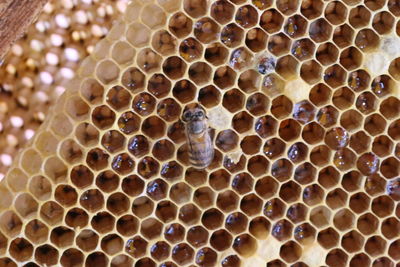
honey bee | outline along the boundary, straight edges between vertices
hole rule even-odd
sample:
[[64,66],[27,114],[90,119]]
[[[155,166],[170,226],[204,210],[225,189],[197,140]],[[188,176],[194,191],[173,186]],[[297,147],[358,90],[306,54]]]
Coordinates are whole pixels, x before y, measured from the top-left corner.
[[183,114],[183,120],[186,124],[186,130],[187,142],[189,150],[189,160],[192,165],[197,168],[205,168],[210,165],[213,159],[214,155],[214,150],[212,140],[209,129],[207,117],[205,111],[200,107],[194,107],[192,108],[188,108]]

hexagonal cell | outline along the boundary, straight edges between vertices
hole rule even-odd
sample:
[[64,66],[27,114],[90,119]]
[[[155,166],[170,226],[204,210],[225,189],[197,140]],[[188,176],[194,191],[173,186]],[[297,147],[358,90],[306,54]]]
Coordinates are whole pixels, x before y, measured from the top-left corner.
[[250,224],[249,225],[249,232],[255,237],[259,239],[263,239],[267,237],[269,233],[270,226],[270,222],[264,217],[260,216],[251,220]]
[[197,223],[200,218],[201,212],[194,204],[187,204],[183,206],[182,206],[179,211],[178,216],[181,221],[188,225],[191,225]]
[[360,253],[353,256],[349,263],[351,267],[361,266],[366,265],[366,266],[371,264],[371,261],[369,257],[364,253]]
[[391,63],[389,67],[389,72],[391,76],[397,80],[399,80],[400,78],[400,58],[395,58]]
[[304,35],[306,31],[308,24],[307,20],[303,17],[300,15],[295,15],[288,18],[287,19],[284,27],[284,31],[291,37],[294,38],[298,38]]
[[372,81],[371,85],[372,91],[379,97],[383,97],[393,92],[394,88],[394,81],[387,75],[382,75],[377,77]]
[[310,206],[313,206],[318,204],[321,203],[324,197],[324,192],[322,188],[320,186],[316,184],[312,184],[304,188],[303,193],[303,202]]
[[352,228],[355,222],[355,217],[353,213],[349,210],[345,208],[336,212],[335,216],[334,214],[333,222],[336,228],[341,231],[344,231]]
[[296,183],[292,181],[290,181],[280,186],[279,195],[282,200],[288,203],[290,203],[296,201],[300,197],[301,187]]
[[354,36],[354,31],[352,27],[347,24],[343,24],[339,26],[338,26],[334,29],[333,36],[332,40],[338,47],[343,48],[348,46],[352,44]]
[[33,253],[33,247],[31,243],[25,239],[23,238],[16,238],[11,242],[9,246],[8,253],[16,260],[20,262],[22,262],[26,261],[30,259]]
[[325,70],[323,78],[326,83],[333,88],[339,87],[339,86],[343,85],[346,80],[347,73],[346,72],[342,67],[337,64],[333,65],[334,66],[329,67]]
[[238,236],[235,239],[232,246],[235,251],[240,255],[243,257],[249,257],[253,255],[256,251],[258,247],[257,244],[256,240],[250,235],[246,233]]
[[228,215],[225,221],[225,228],[233,234],[238,234],[243,232],[247,229],[248,221],[247,216],[240,212],[235,212],[229,215]]
[[188,72],[189,74],[189,78],[194,82],[199,85],[204,84],[210,81],[211,77],[212,70],[210,66],[206,63],[202,62],[196,62],[191,65]]
[[131,215],[127,215],[120,217],[117,221],[116,226],[117,232],[124,236],[131,236],[137,233],[139,226],[139,222],[137,218]]
[[[370,82],[370,75],[364,70],[358,70],[351,73],[350,74],[348,80],[348,85],[353,91],[358,92],[365,90],[369,86]],[[366,93],[370,94],[370,92],[366,92],[362,94],[360,95],[362,95]]]
[[170,32],[179,38],[182,38],[186,36],[191,32],[193,23],[191,19],[181,12],[177,12],[172,16],[171,17],[168,24]]
[[368,177],[365,182],[364,188],[367,193],[372,196],[374,196],[381,193],[385,191],[386,182],[383,178],[376,174],[375,174]]
[[326,199],[325,200],[328,206],[332,209],[337,209],[346,205],[348,198],[348,194],[340,188],[338,188],[331,191],[326,195]]
[[279,241],[284,241],[290,238],[292,234],[293,228],[293,224],[285,219],[282,220],[280,220],[273,225],[272,228],[272,233],[271,231],[272,236],[276,238]]
[[[53,201],[49,201],[41,205],[40,212],[40,217],[47,223],[51,225],[54,225],[62,221],[63,215],[64,215],[64,211],[62,207],[55,202]],[[14,228],[8,227],[12,229],[8,229],[7,230],[12,233],[12,231],[11,230],[15,231],[19,226],[19,222],[16,218],[13,217],[9,218],[10,222],[8,223],[13,223],[13,227]],[[6,218],[7,218],[6,215],[3,215],[2,220]]]
[[295,203],[297,204],[293,204],[287,209],[286,216],[286,217],[294,223],[299,223],[305,221],[306,218],[308,213],[308,209],[304,204],[300,203]]
[[393,178],[397,175],[398,175],[400,169],[400,165],[399,161],[395,158],[393,157],[389,157],[382,161],[380,168],[380,170],[382,174],[385,178]]
[[[179,79],[183,77],[186,72],[187,65],[186,64],[180,57],[174,56],[172,56],[165,59],[162,65],[163,72],[171,79]],[[158,89],[160,89],[156,87],[158,85],[156,84],[153,86]],[[158,83],[159,83],[163,82],[162,81],[161,79]]]
[[332,249],[327,255],[325,261],[328,266],[333,266],[337,267],[342,266],[346,266],[348,260],[348,256],[343,250],[339,249]]
[[355,110],[348,110],[341,114],[340,121],[340,125],[347,130],[347,131],[352,132],[358,129],[361,125],[363,121],[363,117],[360,113]]
[[[309,95],[309,99],[314,105],[319,106],[326,104],[330,99],[331,95],[331,89],[326,85],[322,83],[318,83],[311,88]],[[335,92],[337,91],[341,89],[337,89]],[[335,103],[334,99],[333,102]]]
[[260,74],[254,70],[250,69],[245,71],[241,73],[238,79],[238,85],[241,90],[246,93],[251,93],[259,90]]
[[197,248],[202,246],[206,244],[209,238],[209,234],[207,230],[204,227],[200,226],[194,226],[189,229],[186,236],[186,240],[193,246]]
[[234,131],[230,130],[225,130],[220,132],[219,132],[216,138],[215,142],[218,148],[225,152],[227,152],[234,149],[238,144],[239,137],[238,136]]
[[[171,82],[162,74],[153,74],[148,81],[147,87],[148,91],[156,97],[161,98],[167,95],[171,88]],[[146,93],[141,93],[135,97],[132,105],[135,111],[143,116],[149,115],[154,109],[155,103],[155,99],[150,94]],[[174,70],[168,69],[174,71]],[[176,71],[179,72],[179,70]]]
[[266,156],[271,159],[274,159],[282,155],[285,149],[285,143],[280,139],[276,138],[272,138],[272,139],[267,140],[265,144],[264,143],[263,151]]
[[382,35],[385,34],[389,33],[393,28],[395,19],[390,13],[386,11],[382,11],[374,15],[372,22],[372,26],[376,31],[378,33]]
[[102,136],[101,142],[104,148],[106,148],[108,152],[113,153],[120,151],[124,146],[125,144],[125,138],[120,132],[115,130],[112,130],[107,132]]
[[379,158],[373,153],[366,153],[362,155],[361,156],[357,161],[357,167],[363,175],[370,175],[377,172],[379,167]]
[[342,23],[346,20],[347,14],[347,10],[346,6],[342,3],[338,1],[336,1],[328,4],[325,9],[324,16],[331,24],[337,25]]
[[262,88],[261,88],[264,93],[270,97],[275,97],[281,95],[284,91],[285,87],[285,83],[283,79],[275,73],[272,73],[265,76],[262,82]]
[[212,44],[207,46],[207,47],[204,54],[204,58],[209,62],[215,66],[216,66],[220,65],[224,63],[228,57],[229,53],[228,49],[226,47],[219,43],[214,43]]
[[97,78],[104,84],[108,84],[114,82],[118,78],[120,71],[120,70],[117,64],[110,60],[104,60],[97,65],[96,72]]
[[361,5],[358,6],[353,8],[352,8],[349,13],[349,21],[352,26],[357,29],[357,28],[361,28],[366,26],[369,24],[371,17],[371,12],[365,7]]
[[232,51],[229,61],[229,64],[233,69],[238,70],[242,70],[249,67],[250,66],[252,61],[253,55],[247,48],[243,47],[240,47]]
[[254,194],[252,192],[251,194],[244,196],[241,200],[240,205],[240,209],[249,216],[252,216],[257,214],[261,211],[262,207],[262,200]]
[[220,28],[218,24],[212,19],[207,17],[204,17],[196,22],[194,26],[194,34],[197,39],[201,42],[206,44],[211,42],[215,40],[218,36],[219,31],[220,33]]
[[370,256],[375,257],[380,255],[383,254],[386,249],[386,242],[382,237],[378,236],[373,236],[367,239],[365,244],[364,249]]
[[392,217],[385,219],[381,224],[381,231],[384,236],[388,239],[392,239],[398,237],[398,236],[400,232],[400,224],[399,220],[393,217]]
[[[297,241],[302,245],[306,245],[311,244],[313,243],[316,237],[316,231],[311,225],[307,223],[303,223],[295,228],[294,231],[294,236]],[[289,251],[292,253],[293,253],[293,251]]]
[[75,234],[73,230],[63,226],[62,226],[54,228],[51,232],[50,237],[51,242],[55,245],[60,248],[66,247],[72,245],[75,237]]
[[324,227],[330,222],[331,216],[331,212],[327,207],[323,206],[317,206],[310,211],[309,218],[312,224],[318,228],[320,228]]
[[164,30],[158,30],[160,31],[155,32],[153,36],[152,37],[152,46],[156,52],[160,53],[161,55],[166,56],[171,54],[175,52],[177,46],[177,42],[174,36],[171,35],[168,31]]
[[107,233],[111,231],[114,227],[115,221],[115,219],[110,213],[106,212],[98,212],[91,220],[91,225],[93,228],[95,230],[100,233]]
[[375,96],[372,93],[368,92],[364,92],[357,97],[356,104],[357,109],[361,112],[365,114],[368,114],[374,111],[377,107],[377,100]]
[[225,0],[221,0],[223,1],[218,1],[213,3],[210,7],[210,13],[213,18],[218,22],[221,24],[224,24],[230,21],[233,17],[233,16],[235,9],[233,5],[227,1]]
[[234,70],[227,66],[223,66],[215,70],[214,74],[213,79],[214,84],[218,86],[219,88],[224,89],[225,89],[232,86],[234,84],[236,77],[236,73]]
[[82,209],[78,208],[71,208],[66,215],[65,220],[66,224],[71,227],[75,228],[79,227],[81,228],[85,227],[88,223],[89,217],[87,213]]
[[75,135],[80,144],[81,144],[85,146],[90,146],[94,145],[98,143],[99,133],[97,129],[93,126],[90,124],[85,122],[77,126],[76,130]]
[[379,110],[382,115],[387,119],[392,119],[399,115],[400,114],[399,103],[400,105],[400,100],[394,97],[389,97],[387,98],[381,102]]
[[339,241],[339,235],[333,228],[329,227],[319,232],[318,235],[317,240],[320,245],[326,249],[329,249],[337,245]]
[[306,38],[298,40],[296,40],[293,44],[291,49],[291,53],[299,60],[306,60],[313,56],[315,49],[315,44],[310,40]]
[[340,176],[339,172],[333,167],[331,166],[329,166],[319,171],[318,178],[318,182],[325,188],[330,188],[334,186],[339,182]]
[[207,11],[207,2],[204,0],[205,1],[191,0],[185,0],[183,4],[183,8],[186,13],[192,17],[195,18],[205,15]]
[[163,164],[160,172],[161,176],[171,182],[182,176],[183,171],[183,167],[180,164],[175,161],[170,161],[168,162]]
[[396,141],[400,139],[399,131],[400,125],[400,120],[397,120],[393,122],[389,125],[388,132],[389,136]]
[[83,80],[80,87],[80,92],[85,99],[86,100],[90,103],[93,104],[97,104],[102,102],[104,91],[104,87],[96,80],[92,78],[88,78],[84,80]]
[[316,54],[316,58],[321,64],[326,66],[331,64],[335,62],[338,58],[339,54],[338,48],[333,44],[328,42],[320,45],[319,46],[317,49]]
[[288,266],[285,263],[278,259],[274,260],[267,262],[267,267],[281,267]]
[[309,60],[311,61],[304,62],[301,66],[300,73],[300,77],[305,81],[310,84],[314,84],[320,81],[320,80],[322,76],[322,68],[319,64],[319,63],[314,60]]
[[273,220],[275,220],[281,218],[285,213],[286,206],[279,198],[275,198],[266,202],[264,206],[263,211],[264,215]]
[[59,258],[59,254],[56,248],[53,247],[49,245],[43,245],[41,246],[36,248],[35,251],[35,260],[39,263],[45,265],[54,265],[58,262]]
[[330,39],[332,32],[332,26],[323,18],[321,18],[314,21],[310,24],[309,31],[309,35],[311,39],[318,43],[324,42]]
[[370,204],[370,201],[369,196],[364,193],[357,193],[353,195],[352,195],[349,201],[349,206],[353,211],[357,213],[361,213],[367,210]]
[[99,174],[96,178],[96,182],[95,182],[97,187],[104,192],[111,192],[115,190],[119,185],[119,176],[115,173],[111,171],[106,171],[99,173]]
[[48,238],[49,229],[48,228],[44,223],[37,219],[35,219],[31,221],[25,226],[24,232],[25,236],[32,242],[36,244],[39,244],[45,242]]
[[321,0],[313,1],[308,0],[306,1],[302,1],[301,6],[301,14],[303,14],[307,19],[311,20],[315,18],[320,16],[322,13],[324,6],[323,2]]
[[133,257],[138,258],[145,255],[147,249],[148,243],[148,242],[139,236],[137,236],[128,240],[125,245],[125,251],[130,255]]
[[62,266],[72,266],[75,264],[83,264],[84,260],[84,255],[80,250],[73,248],[71,248],[64,251],[60,259],[60,262]]
[[79,248],[84,251],[87,252],[94,250],[97,246],[98,245],[99,237],[94,231],[90,230],[82,230],[76,238],[76,243]]
[[268,37],[267,35],[262,29],[258,28],[253,28],[248,31],[245,38],[245,42],[246,46],[252,50],[254,52],[258,52],[264,50],[266,46]]
[[346,173],[342,176],[341,186],[347,191],[352,192],[357,190],[361,187],[362,175],[360,172],[353,170]]
[[331,151],[328,146],[324,145],[320,145],[315,147],[314,147],[310,154],[310,161],[315,165],[320,166],[324,166],[328,164],[330,162],[331,158]]
[[308,153],[308,149],[306,145],[305,144],[301,142],[297,142],[290,146],[287,152],[287,155],[290,160],[295,163],[298,163],[306,159]]
[[322,126],[315,122],[311,122],[304,126],[302,132],[302,137],[306,142],[310,144],[314,144],[322,140],[324,135],[324,130]]
[[91,189],[82,193],[80,199],[80,205],[84,208],[90,212],[94,212],[102,208],[104,204],[104,199],[103,195],[99,190],[95,189]]
[[356,36],[355,41],[356,46],[364,52],[372,51],[378,47],[379,47],[380,42],[380,38],[379,37],[373,30],[369,29],[363,29],[358,32]]
[[337,121],[338,113],[339,113],[337,109],[330,105],[324,107],[319,110],[316,116],[317,121],[323,126],[326,128],[333,126]]
[[96,126],[100,129],[106,129],[111,127],[115,120],[116,116],[114,112],[107,106],[106,105],[102,105],[102,106],[97,107],[93,110],[92,115],[92,120],[95,125]]
[[126,32],[126,38],[130,44],[131,44],[135,47],[142,47],[149,43],[151,33],[149,28],[146,26],[140,23],[136,22],[133,22],[129,27]]
[[351,136],[350,142],[350,146],[355,152],[360,153],[364,152],[365,151],[369,148],[370,142],[370,137],[363,131],[358,131]]
[[170,254],[170,248],[169,244],[164,241],[158,241],[153,245],[151,246],[150,251],[152,258],[158,261],[161,261],[167,259]]
[[353,47],[349,47],[342,51],[340,55],[340,64],[345,68],[348,70],[352,70],[357,68],[361,65],[363,60],[363,56],[362,54],[357,48]]
[[291,44],[291,40],[286,34],[282,33],[278,33],[269,37],[268,44],[268,50],[274,55],[278,57],[283,55],[289,52],[290,50]]
[[260,23],[259,23],[262,28],[269,33],[269,34],[274,33],[280,30],[283,24],[284,19],[280,12],[275,9],[270,9],[263,12],[260,18]]
[[400,256],[400,240],[395,240],[397,241],[392,242],[389,247],[388,252],[389,256],[393,259],[395,260],[399,260]]
[[[165,227],[164,233],[164,237],[169,243],[174,244],[180,242],[184,239],[185,233],[185,228],[181,225],[177,223],[173,223]],[[189,229],[188,236],[188,240],[190,239],[189,236],[194,232],[196,227],[193,227]]]
[[162,58],[161,56],[151,49],[149,48],[145,48],[140,51],[137,56],[137,64],[144,72],[149,73],[159,70],[161,64]]
[[210,238],[210,243],[212,247],[218,251],[223,251],[227,249],[231,246],[232,242],[232,236],[225,230],[223,229],[213,232]]
[[217,261],[217,253],[212,249],[208,247],[207,247],[200,249],[196,254],[196,263],[200,266],[215,266]]

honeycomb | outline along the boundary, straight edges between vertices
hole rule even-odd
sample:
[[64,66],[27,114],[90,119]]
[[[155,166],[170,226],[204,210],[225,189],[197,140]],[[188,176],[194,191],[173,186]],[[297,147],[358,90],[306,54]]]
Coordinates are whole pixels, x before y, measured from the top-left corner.
[[124,10],[128,0],[50,0],[35,23],[31,25],[23,38],[14,44],[4,59],[0,60],[0,178],[1,180],[11,165],[16,154],[34,134],[37,129],[43,122],[48,114],[48,110],[65,90],[65,85],[74,75],[80,61],[93,51],[94,45],[111,29],[112,21],[119,17]]
[[[91,55],[82,61],[75,79],[70,83],[29,145],[16,157],[13,166],[0,184],[0,266],[133,266],[137,267],[208,266],[302,266],[375,266],[400,266],[400,90],[400,2],[396,0],[345,0],[341,1],[303,0],[229,0],[208,1],[204,0],[133,0],[106,37],[95,46]],[[190,165],[184,124],[181,119],[182,111],[192,104],[201,105],[207,113],[214,149],[214,159],[206,169],[197,169]]]

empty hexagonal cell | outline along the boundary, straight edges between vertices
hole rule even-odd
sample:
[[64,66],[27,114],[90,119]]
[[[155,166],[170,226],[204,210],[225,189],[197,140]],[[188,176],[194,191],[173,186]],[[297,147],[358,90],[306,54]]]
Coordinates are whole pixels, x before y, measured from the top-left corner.
[[104,203],[104,199],[103,195],[99,190],[95,189],[91,189],[82,193],[80,199],[80,203],[82,207],[91,212],[94,212],[98,210],[103,207]]
[[343,207],[347,202],[348,198],[348,194],[343,190],[340,188],[338,188],[331,191],[326,195],[326,199],[325,200],[327,204],[331,209],[335,209]]
[[119,218],[116,223],[116,228],[118,232],[119,233],[124,236],[131,236],[135,234],[138,230],[139,226],[139,222],[137,218],[131,215],[126,215]]
[[319,171],[318,178],[318,182],[325,188],[330,188],[334,186],[339,182],[340,176],[339,172],[333,167],[331,166],[329,166]]
[[389,136],[393,138],[392,139],[396,140],[396,141],[400,139],[399,131],[400,125],[400,121],[398,120],[397,120],[393,122],[389,125],[388,132]]
[[103,129],[110,128],[114,122],[116,116],[114,112],[107,106],[103,105],[95,108],[92,113],[92,120],[95,125],[96,126],[101,129]]
[[67,213],[65,219],[66,224],[71,227],[75,228],[79,227],[81,228],[85,227],[88,223],[89,217],[87,213],[82,209],[78,208],[71,208]]
[[35,176],[30,179],[29,187],[29,191],[39,200],[46,200],[50,197],[52,192],[52,188],[51,184],[49,180],[43,176]]
[[339,87],[339,86],[343,85],[346,80],[346,76],[347,74],[345,70],[340,66],[336,64],[330,67],[329,67],[325,70],[323,78],[326,83],[333,88]]
[[149,28],[141,23],[136,22],[131,24],[127,30],[126,34],[128,42],[132,44],[133,46],[138,47],[142,47],[149,43],[151,33]]
[[340,64],[348,70],[352,70],[360,66],[362,62],[363,58],[362,54],[357,48],[353,47],[349,47],[342,51],[340,55]]
[[345,208],[336,212],[335,216],[334,214],[333,222],[336,228],[341,231],[344,231],[353,227],[355,219],[355,215],[349,209]]
[[177,42],[176,40],[168,31],[164,30],[160,30],[156,32],[155,32],[153,36],[152,37],[152,42],[151,42],[154,49],[159,53],[164,56],[172,54],[175,50],[177,46]]
[[321,166],[327,165],[330,162],[331,158],[331,151],[328,146],[324,145],[321,145],[314,147],[310,154],[310,160],[314,165]]
[[393,157],[389,157],[382,161],[380,168],[381,173],[382,173],[385,178],[394,178],[399,173],[400,165],[399,161],[395,158]]
[[360,131],[353,134],[350,139],[350,147],[355,151],[358,153],[361,153],[365,151],[369,148],[370,141],[370,137],[363,131]]
[[[197,223],[200,218],[201,215],[201,211],[193,204],[187,204],[183,206],[182,206],[179,211],[178,216],[181,221],[188,225],[191,225]],[[204,213],[203,216],[204,218]]]
[[212,70],[210,66],[207,63],[203,62],[194,62],[190,67],[188,72],[189,74],[189,78],[194,82],[199,85],[207,83],[211,78]]
[[324,5],[322,1],[320,0],[315,1],[311,1],[307,0],[308,1],[302,1],[301,6],[301,14],[303,14],[307,19],[311,20],[317,17],[322,14],[323,9]]
[[382,237],[378,236],[372,236],[366,240],[366,242],[364,246],[364,249],[370,256],[375,257],[379,255],[383,254],[386,249],[386,242]]
[[[177,223],[174,223],[167,226],[164,231],[164,236],[166,240],[172,244],[180,242],[184,239],[186,229],[181,225]],[[189,229],[193,229],[195,227],[193,227]],[[189,234],[190,230],[189,230],[188,235],[189,237]]]
[[158,261],[161,261],[166,259],[170,255],[170,251],[171,249],[169,245],[169,244],[164,241],[158,241],[153,245],[151,246],[150,251],[152,258]]
[[[330,99],[331,93],[331,89],[326,85],[322,83],[318,83],[318,84],[313,86],[310,91],[309,95],[309,99],[314,105],[319,106],[326,104]],[[334,92],[341,90],[339,89]],[[333,101],[335,103],[334,98]]]
[[318,82],[319,82],[322,77],[322,68],[319,63],[314,60],[309,60],[311,61],[304,62],[301,66],[300,73],[300,77],[305,81],[310,84],[314,84]]
[[[163,72],[171,79],[178,79],[183,77],[186,71],[187,66],[185,62],[179,57],[175,56],[172,56],[165,59],[162,66]],[[158,81],[161,82],[163,81]]]
[[205,49],[204,57],[207,61],[216,66],[220,65],[225,62],[229,54],[229,52],[227,48],[221,44],[219,43],[214,43],[212,44],[207,46],[206,51]]
[[218,22],[221,24],[224,24],[230,21],[233,17],[235,9],[233,5],[227,1],[223,0],[224,1],[218,1],[213,3],[210,7],[210,13],[213,18]]
[[80,91],[82,95],[89,103],[94,104],[100,103],[102,101],[104,92],[104,87],[96,80],[92,78],[89,78],[84,80],[81,84]]
[[331,38],[332,30],[332,26],[323,17],[312,22],[309,27],[309,34],[311,39],[318,43],[326,41]]
[[370,265],[371,263],[371,261],[369,257],[364,253],[360,253],[353,256],[349,263],[351,267],[366,265]]
[[372,27],[375,29],[377,33],[382,35],[385,34],[389,33],[392,29],[394,25],[395,18],[388,12],[387,11],[383,11],[374,15],[373,19],[372,20]]
[[[78,196],[77,192],[76,192],[75,188],[72,187],[68,185],[60,185],[55,189],[55,193],[54,196],[57,202],[66,207],[73,205],[76,203]],[[24,204],[27,205],[28,205],[28,203]]]
[[272,73],[265,76],[262,82],[262,91],[270,97],[275,97],[283,93],[283,92],[285,88],[285,83],[282,78],[280,78],[277,74],[273,73]]
[[312,206],[321,203],[324,197],[324,192],[322,188],[318,185],[317,184],[313,184],[304,188],[303,193],[303,200],[307,205]]
[[361,5],[358,6],[353,8],[352,8],[349,13],[349,21],[351,25],[355,28],[360,28],[364,27],[368,25],[371,18],[371,12],[365,7]]
[[343,48],[348,46],[352,44],[354,36],[354,31],[352,27],[347,24],[343,24],[339,26],[338,26],[334,29],[333,36],[332,40],[338,47]]
[[388,252],[389,255],[392,259],[397,260],[400,258],[400,240],[395,240],[397,241],[392,242],[389,247]]
[[381,231],[384,236],[388,239],[392,239],[398,237],[398,236],[400,232],[400,224],[399,220],[393,217],[392,217],[385,219],[381,224]]
[[339,55],[339,53],[338,49],[334,44],[330,43],[323,43],[317,48],[316,55],[316,59],[322,64],[326,66],[327,65],[329,65],[336,61]]
[[331,211],[327,208],[324,206],[320,206],[313,208],[310,212],[309,217],[312,224],[318,228],[322,228],[327,225],[330,221],[331,217]]
[[45,242],[48,238],[49,229],[48,228],[44,223],[37,219],[35,219],[31,221],[25,226],[24,232],[26,237],[32,242],[36,244],[39,244]]
[[232,248],[240,255],[243,257],[249,257],[253,255],[256,251],[258,247],[256,241],[251,235],[247,234],[242,234],[238,236],[234,240]]
[[[216,138],[216,141],[215,141],[218,148],[225,152],[232,150],[238,145],[238,136],[234,131],[230,130],[226,130],[219,132]],[[243,129],[241,128],[240,128],[238,129]]]
[[329,227],[319,232],[318,235],[317,240],[320,245],[326,249],[329,249],[337,245],[339,241],[339,235],[333,228]]
[[75,235],[74,231],[66,227],[62,226],[55,228],[51,231],[50,238],[51,242],[55,245],[60,248],[66,247],[72,245],[73,241],[74,241]]
[[144,72],[149,73],[156,71],[160,68],[161,63],[162,59],[161,56],[151,49],[149,48],[145,48],[140,51],[137,55],[137,64]]
[[259,197],[252,193],[251,194],[244,196],[241,200],[240,205],[240,209],[249,216],[255,215],[259,213],[261,211],[262,207],[262,201]]
[[225,228],[233,234],[238,234],[246,230],[247,228],[248,221],[247,216],[240,212],[234,212],[226,217],[225,222]]
[[217,38],[219,31],[220,33],[220,28],[218,24],[212,19],[207,17],[204,17],[196,22],[194,26],[194,34],[197,39],[201,42],[206,44],[211,42],[215,40]]
[[98,66],[96,70],[96,74],[99,80],[104,84],[108,84],[114,81],[118,78],[120,70],[118,66],[113,61],[109,60],[104,60],[98,64]]
[[207,3],[206,1],[190,0],[185,0],[183,4],[183,8],[187,14],[194,18],[205,15],[207,11]]
[[342,266],[346,266],[348,260],[348,256],[343,250],[339,249],[334,249],[330,251],[326,256],[325,262],[326,262],[328,266],[333,266],[337,267]]
[[35,253],[35,259],[38,263],[46,265],[54,265],[58,262],[59,254],[56,248],[46,244],[36,248]]
[[301,189],[299,185],[297,183],[290,181],[280,186],[279,195],[281,199],[288,203],[296,201],[300,196]]
[[295,139],[300,135],[301,127],[298,122],[292,119],[288,119],[283,121],[282,121],[279,126],[279,136],[286,141],[290,141]]
[[355,97],[353,92],[348,88],[347,87],[343,87],[336,90],[335,91],[332,98],[332,101],[335,106],[341,110],[346,109],[352,105]]
[[200,247],[206,244],[209,238],[209,234],[207,230],[204,227],[200,226],[196,226],[189,228],[186,236],[186,240],[193,246],[197,248],[198,247]]
[[99,132],[98,131],[95,127],[90,124],[86,123],[81,123],[83,124],[78,125],[76,129],[75,135],[80,144],[84,145],[85,146],[89,146],[97,144],[99,136]]
[[376,174],[375,174],[368,177],[365,182],[364,188],[367,193],[372,196],[374,196],[380,193],[385,191],[385,188],[386,182],[383,178]]
[[196,254],[196,263],[200,265],[198,266],[213,266],[216,264],[217,260],[217,253],[212,249],[208,247],[207,247],[200,249]]
[[361,187],[362,175],[360,172],[352,170],[346,173],[342,176],[341,186],[347,191],[352,192],[357,190]]
[[72,266],[75,264],[83,264],[84,260],[84,255],[80,250],[73,248],[71,248],[64,251],[60,259],[60,261],[61,265],[66,266]]
[[212,247],[218,251],[223,251],[227,249],[231,246],[232,242],[232,236],[225,230],[223,229],[213,232],[210,238],[210,243]]
[[379,109],[381,114],[387,119],[391,119],[397,117],[400,112],[398,104],[400,104],[400,102],[397,98],[393,97],[388,97],[383,101],[381,102],[380,107]]
[[99,240],[99,236],[94,232],[91,230],[82,230],[76,238],[76,243],[79,248],[86,252],[94,250],[97,246]]
[[336,1],[328,4],[325,9],[324,15],[327,20],[331,23],[335,25],[336,25],[340,24],[344,22],[347,16],[347,10],[346,6],[342,3],[338,1]]
[[[51,225],[54,225],[60,222],[61,222],[62,218],[63,218],[64,212],[63,208],[55,202],[53,201],[49,201],[41,205],[40,214],[41,218],[47,223]],[[18,221],[14,221],[14,228],[19,226]],[[10,219],[16,220],[11,217]],[[3,215],[2,220],[4,217]]]
[[33,247],[31,243],[25,239],[23,238],[16,238],[11,242],[9,246],[8,253],[16,260],[20,262],[22,262],[26,261],[30,259],[33,253]]
[[369,29],[361,29],[357,34],[355,38],[355,45],[364,52],[372,51],[378,47],[380,43],[380,39],[378,35],[373,30]]
[[357,193],[353,195],[352,195],[349,202],[349,206],[353,211],[357,213],[361,213],[368,209],[370,202],[369,196],[364,193]]
[[341,114],[340,121],[341,126],[345,128],[346,130],[351,132],[358,129],[361,125],[363,121],[363,118],[361,114],[355,110],[348,110]]
[[291,40],[288,36],[283,33],[279,33],[271,36],[270,37],[268,41],[268,50],[274,55],[278,57],[283,55],[290,51],[291,44]]

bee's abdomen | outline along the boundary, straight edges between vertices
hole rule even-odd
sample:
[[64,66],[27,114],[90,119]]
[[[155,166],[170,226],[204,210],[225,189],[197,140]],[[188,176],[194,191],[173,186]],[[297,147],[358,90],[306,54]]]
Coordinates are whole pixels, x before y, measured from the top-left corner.
[[208,138],[205,138],[204,142],[189,142],[189,160],[191,164],[192,165],[197,168],[205,168],[210,165],[213,159],[214,155],[214,149],[213,149],[211,140],[208,136]]

